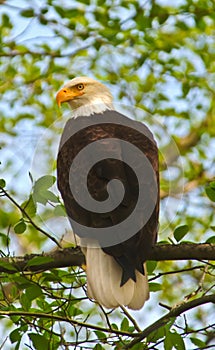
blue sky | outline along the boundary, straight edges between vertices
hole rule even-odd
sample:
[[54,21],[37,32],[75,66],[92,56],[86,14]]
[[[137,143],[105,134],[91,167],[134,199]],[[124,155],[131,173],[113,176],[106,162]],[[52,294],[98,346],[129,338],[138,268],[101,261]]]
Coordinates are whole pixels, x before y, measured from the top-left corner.
[[[32,127],[31,122],[23,122],[21,131],[16,138],[7,136],[2,140],[7,144],[3,151],[3,159],[7,161],[13,161],[8,171],[2,172],[1,177],[5,177],[8,183],[8,187],[11,188],[15,185],[20,197],[20,200],[24,200],[26,196],[29,192],[31,187],[31,183],[28,175],[29,169],[36,178],[43,175],[46,171],[46,167],[39,167],[41,157],[43,146],[41,142],[41,137],[53,137],[52,128],[50,125],[50,130],[45,131],[46,135],[43,134],[44,130]],[[60,45],[61,39],[58,38],[49,27],[45,28],[39,25],[36,19],[31,20],[18,16],[16,6],[24,8],[30,3],[35,5],[35,9],[39,3],[41,7],[44,1],[22,1],[20,0],[15,2],[11,0],[6,2],[11,6],[5,6],[1,3],[0,13],[7,12],[14,24],[13,34],[11,40],[15,38],[17,42],[30,45],[28,46],[34,48],[38,41],[48,42],[55,47]],[[157,306],[157,300],[158,294],[152,294],[149,304],[152,313],[147,313],[147,317],[142,313],[133,313],[141,324],[149,323],[163,313]],[[179,87],[175,86],[174,81],[170,77],[169,85],[165,85],[166,92],[171,98],[174,103],[179,91]],[[52,229],[54,224],[55,235],[61,234],[62,220],[57,226],[56,222],[48,224],[48,229]],[[182,136],[187,132],[188,121],[184,120],[180,132]],[[58,143],[59,135],[57,135],[52,149],[53,155],[56,153]],[[196,60],[196,66],[198,71],[204,74],[204,68],[198,60]],[[175,124],[168,121],[169,132],[174,132]],[[210,154],[208,161],[208,167],[212,164],[214,155]],[[177,107],[183,110],[185,102],[180,102]],[[160,3],[169,5],[170,0],[163,0]],[[63,218],[64,227],[69,229],[69,227]],[[184,1],[175,1],[174,5],[180,4]],[[5,105],[1,103],[1,108],[8,108]],[[64,121],[67,117],[69,112],[66,112],[67,116],[63,116]],[[160,120],[165,124],[165,117]],[[201,113],[198,117],[200,121],[202,117]],[[14,178],[17,180],[14,185]],[[153,309],[156,304],[156,311]],[[214,142],[211,146],[215,147]],[[68,1],[62,2],[68,4]],[[178,205],[178,199],[175,205]],[[185,54],[183,51],[181,54]],[[170,217],[172,211],[170,211]],[[207,101],[202,102],[207,103]]]

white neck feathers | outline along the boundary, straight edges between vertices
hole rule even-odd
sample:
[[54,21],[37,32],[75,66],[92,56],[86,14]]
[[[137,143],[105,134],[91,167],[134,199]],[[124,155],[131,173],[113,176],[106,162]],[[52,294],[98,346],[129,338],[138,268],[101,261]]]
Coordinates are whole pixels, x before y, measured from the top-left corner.
[[102,113],[107,110],[113,110],[114,108],[113,104],[112,103],[108,103],[99,98],[95,98],[89,103],[87,103],[74,109],[73,110],[73,117],[76,118],[80,116],[89,116],[94,114],[98,114]]

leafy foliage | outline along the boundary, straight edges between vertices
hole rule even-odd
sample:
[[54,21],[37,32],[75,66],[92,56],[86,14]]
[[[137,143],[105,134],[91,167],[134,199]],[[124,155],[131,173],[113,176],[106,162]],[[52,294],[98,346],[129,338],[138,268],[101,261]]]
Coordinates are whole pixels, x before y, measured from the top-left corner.
[[[58,245],[67,246],[72,240],[66,221],[64,210],[55,186],[55,161],[60,132],[65,121],[55,103],[54,96],[56,92],[65,81],[79,75],[90,75],[108,84],[117,100],[129,107],[135,106],[140,108],[141,118],[146,120],[156,134],[161,152],[161,211],[159,240],[175,243],[185,240],[196,243],[205,242],[214,243],[214,206],[215,196],[214,175],[215,119],[214,78],[215,74],[214,51],[215,4],[213,0],[158,1],[126,0],[93,1],[87,0],[57,2],[50,0],[39,2],[18,1],[14,7],[10,0],[1,1],[0,18],[0,67],[1,81],[0,123],[1,139],[0,143],[1,177],[0,236],[2,257],[27,254],[55,249]],[[194,261],[148,262],[151,299],[138,314],[123,310],[107,311],[87,299],[84,270],[77,268],[54,269],[37,273],[19,273],[12,264],[0,260],[0,266],[7,271],[1,274],[0,287],[1,347],[5,349],[88,349],[121,349],[129,344],[138,333],[166,311],[158,305],[159,301],[167,308],[194,298],[214,292],[214,266],[212,262],[200,264]],[[150,334],[131,349],[195,349],[215,346],[212,305],[205,305],[187,312],[184,317],[174,319]],[[31,260],[31,266],[47,262],[39,257]]]

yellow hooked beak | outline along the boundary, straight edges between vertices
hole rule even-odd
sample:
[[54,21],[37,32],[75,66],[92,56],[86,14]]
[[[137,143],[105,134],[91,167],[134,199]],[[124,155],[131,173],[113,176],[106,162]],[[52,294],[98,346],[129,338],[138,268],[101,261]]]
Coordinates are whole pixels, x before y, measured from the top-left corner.
[[61,104],[65,102],[67,102],[73,99],[80,94],[76,93],[78,92],[67,88],[63,88],[57,93],[56,98],[56,100],[59,107],[61,107]]

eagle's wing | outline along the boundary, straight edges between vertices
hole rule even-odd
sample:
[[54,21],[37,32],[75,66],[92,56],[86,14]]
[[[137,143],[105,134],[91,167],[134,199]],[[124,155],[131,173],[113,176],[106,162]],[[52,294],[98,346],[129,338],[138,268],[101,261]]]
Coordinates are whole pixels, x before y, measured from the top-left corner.
[[[88,267],[88,293],[93,297],[108,307],[114,307],[120,304],[130,305],[131,308],[138,308],[142,306],[148,295],[148,289],[143,264],[147,260],[147,255],[156,240],[158,222],[159,198],[158,189],[159,185],[158,170],[158,153],[156,144],[149,129],[141,123],[132,121],[115,111],[107,111],[100,115],[94,115],[90,117],[81,117],[69,120],[66,125],[61,140],[57,163],[58,179],[58,186],[63,198],[67,214],[70,219],[74,232],[86,242],[86,238],[96,240],[103,249],[86,247],[84,250]],[[102,143],[95,153],[86,152],[86,159],[83,155],[82,161],[77,163],[76,175],[79,180],[76,184],[74,190],[81,196],[85,179],[84,174],[87,162],[93,165],[88,175],[87,186],[92,197],[98,202],[103,202],[109,198],[113,208],[118,201],[118,190],[116,182],[108,194],[107,190],[110,180],[117,179],[124,185],[125,196],[114,210],[100,213],[85,209],[78,204],[71,190],[70,181],[73,181],[70,170],[76,156],[89,145],[98,140]],[[144,225],[136,232],[127,238],[123,239],[124,232],[114,233],[114,244],[111,243],[111,237],[103,237],[99,232],[99,228],[112,227],[124,221],[134,211],[138,198],[140,185],[143,190],[144,198],[136,220],[142,221],[148,206],[153,206],[153,210]],[[147,158],[154,172],[138,179],[131,166],[126,164],[127,150],[122,147],[122,140],[137,147]],[[82,228],[80,231],[80,224],[86,227],[95,228],[96,235],[90,238],[88,232],[86,236]],[[106,158],[95,163],[101,149],[105,148]],[[141,160],[133,153],[134,167],[141,165]],[[109,123],[101,123],[105,116]],[[111,244],[103,245],[104,238]],[[125,118],[129,126],[123,125]],[[137,302],[141,293],[142,298]],[[146,290],[142,294],[140,290]]]

